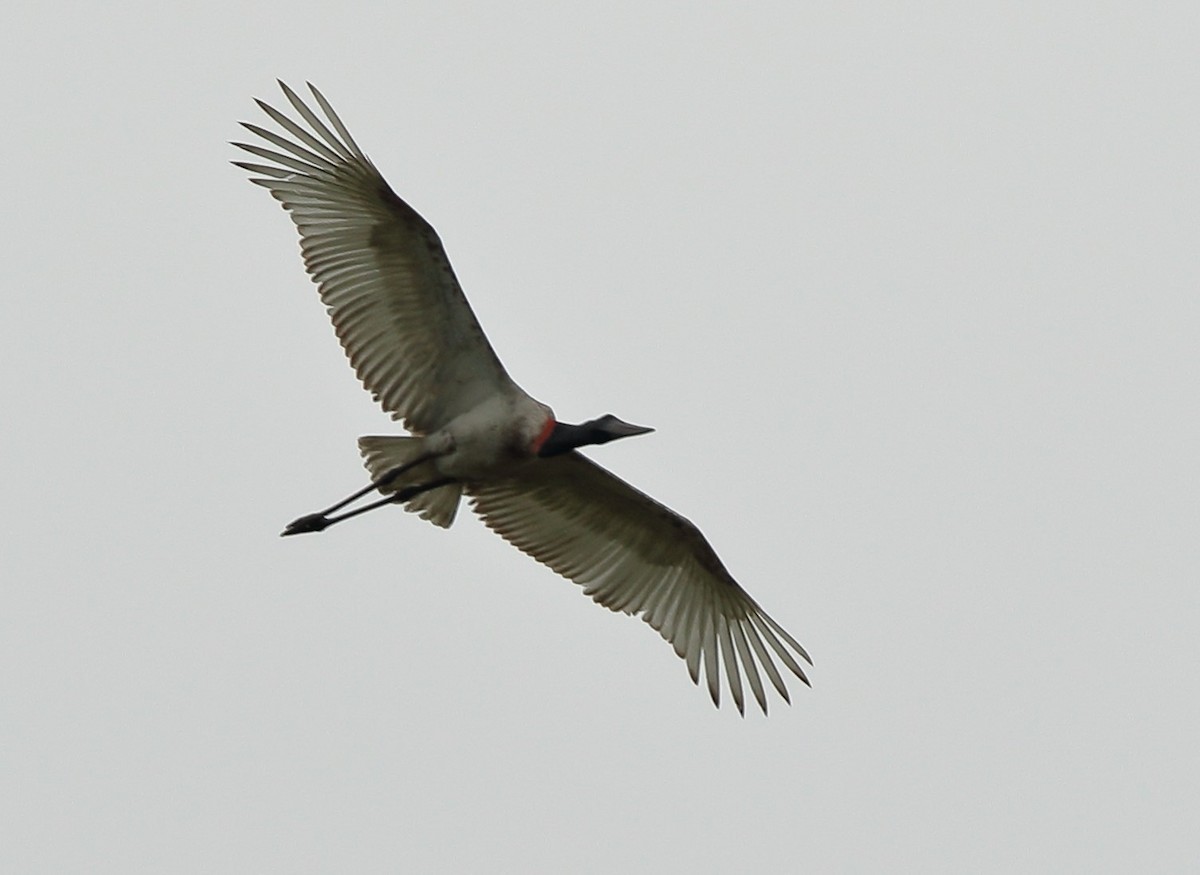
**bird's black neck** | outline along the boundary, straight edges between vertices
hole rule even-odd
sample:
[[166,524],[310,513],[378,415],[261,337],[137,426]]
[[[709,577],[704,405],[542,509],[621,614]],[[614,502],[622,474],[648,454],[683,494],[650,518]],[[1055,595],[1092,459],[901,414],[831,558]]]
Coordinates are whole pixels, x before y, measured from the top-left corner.
[[538,454],[542,457],[549,457],[562,454],[581,446],[603,443],[611,440],[613,436],[597,428],[597,420],[591,420],[577,425],[557,422],[553,429],[540,448]]

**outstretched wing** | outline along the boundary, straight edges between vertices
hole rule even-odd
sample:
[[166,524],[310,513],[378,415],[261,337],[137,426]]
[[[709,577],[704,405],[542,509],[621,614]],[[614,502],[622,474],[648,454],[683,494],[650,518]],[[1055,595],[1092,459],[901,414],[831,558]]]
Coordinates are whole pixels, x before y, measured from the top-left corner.
[[416,433],[429,433],[490,395],[512,389],[512,383],[487,340],[460,287],[436,232],[422,217],[395,194],[356,143],[319,90],[309,86],[327,124],[288,86],[279,82],[286,97],[306,126],[259,100],[258,105],[285,133],[279,134],[246,122],[243,126],[280,151],[243,143],[233,144],[271,164],[233,162],[255,175],[251,181],[267,188],[288,210],[300,233],[304,264],[319,289],[339,338],[361,382],[391,415]]
[[790,700],[775,658],[807,685],[808,681],[796,656],[812,664],[802,646],[765,613],[729,574],[705,538],[693,524],[575,452],[532,462],[510,479],[467,484],[474,509],[488,526],[518,548],[584,588],[585,593],[610,610],[638,615],[665,638],[686,662],[693,681],[698,683],[702,661],[712,701],[719,706],[720,664],[738,710],[745,713],[740,668],[765,714],[767,707],[760,666],[784,700]]

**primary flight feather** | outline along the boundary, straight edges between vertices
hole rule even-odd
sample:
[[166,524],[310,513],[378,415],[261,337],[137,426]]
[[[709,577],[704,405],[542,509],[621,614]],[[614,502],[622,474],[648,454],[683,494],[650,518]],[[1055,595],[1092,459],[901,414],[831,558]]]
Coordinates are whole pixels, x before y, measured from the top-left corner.
[[[258,105],[285,133],[242,123],[267,145],[234,144],[267,163],[236,162],[283,204],[299,230],[304,261],[360,382],[412,436],[369,436],[358,441],[373,482],[325,511],[301,517],[287,527],[285,535],[316,531],[384,504],[397,503],[440,526],[451,525],[464,492],[481,520],[513,545],[584,588],[584,592],[609,609],[639,616],[671,643],[698,684],[702,671],[714,704],[719,704],[721,674],[739,711],[744,712],[743,675],[764,714],[768,707],[762,674],[786,701],[790,697],[777,661],[807,685],[801,661],[812,663],[802,646],[762,610],[731,576],[701,533],[690,522],[582,456],[576,448],[652,431],[607,415],[578,425],[557,422],[550,408],[529,396],[508,376],[474,316],[434,229],[390,188],[319,91],[308,86],[323,118],[282,81],[280,87],[300,122],[259,100]],[[374,490],[384,498],[338,515],[338,511]]]

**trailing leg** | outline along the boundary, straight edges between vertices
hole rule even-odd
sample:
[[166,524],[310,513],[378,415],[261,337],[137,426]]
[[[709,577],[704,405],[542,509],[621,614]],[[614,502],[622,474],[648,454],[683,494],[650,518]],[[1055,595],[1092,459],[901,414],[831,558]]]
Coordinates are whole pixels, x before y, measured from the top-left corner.
[[[405,487],[390,495],[361,507],[336,516],[329,516],[335,511],[381,485],[388,485],[377,480],[369,486],[323,512],[303,516],[289,524],[280,535],[285,536],[303,533],[322,531],[329,526],[372,510],[390,504],[402,504],[421,494],[457,482],[450,477]],[[398,469],[393,473],[384,476],[393,479],[406,469]]]

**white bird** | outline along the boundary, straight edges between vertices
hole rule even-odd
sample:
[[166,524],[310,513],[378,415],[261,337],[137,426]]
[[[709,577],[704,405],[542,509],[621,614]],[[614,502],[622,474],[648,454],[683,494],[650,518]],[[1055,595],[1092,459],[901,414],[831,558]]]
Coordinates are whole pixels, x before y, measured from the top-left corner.
[[[398,503],[440,527],[451,525],[464,492],[482,521],[511,544],[582,587],[587,595],[610,610],[638,615],[672,645],[698,685],[702,663],[711,699],[719,706],[721,664],[736,708],[744,714],[742,672],[764,714],[767,702],[759,667],[785,701],[791,701],[775,658],[807,685],[808,680],[796,657],[812,663],[804,649],[739,586],[695,525],[579,454],[575,448],[653,431],[607,415],[576,426],[558,422],[551,409],[525,393],[506,373],[469,306],[434,228],[394,193],[316,87],[308,85],[326,120],[322,120],[293,90],[279,82],[288,101],[308,128],[260,100],[256,103],[289,137],[243,121],[244,127],[281,151],[243,143],[233,144],[270,164],[234,162],[283,204],[298,228],[304,262],[328,311],[341,344],[364,387],[412,436],[363,436],[358,443],[373,482],[325,511],[298,518],[282,534],[316,531],[384,504]],[[385,498],[336,516],[338,511],[376,489]]]

